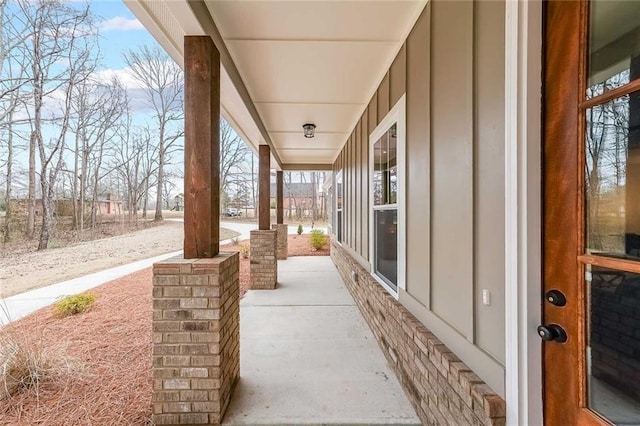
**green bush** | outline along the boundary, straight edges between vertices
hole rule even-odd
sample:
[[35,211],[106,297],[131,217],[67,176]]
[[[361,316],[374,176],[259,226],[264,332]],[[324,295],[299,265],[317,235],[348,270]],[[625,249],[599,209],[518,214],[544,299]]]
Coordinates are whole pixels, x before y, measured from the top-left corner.
[[95,301],[95,296],[90,293],[83,293],[64,297],[54,304],[54,309],[56,314],[61,317],[65,317],[88,311],[90,310]]
[[297,230],[297,234],[300,235],[303,233],[303,226],[300,224],[299,223]]
[[318,250],[322,249],[325,246],[326,242],[326,235],[325,235],[323,230],[317,229],[313,229],[311,233],[309,240],[310,245],[315,249]]

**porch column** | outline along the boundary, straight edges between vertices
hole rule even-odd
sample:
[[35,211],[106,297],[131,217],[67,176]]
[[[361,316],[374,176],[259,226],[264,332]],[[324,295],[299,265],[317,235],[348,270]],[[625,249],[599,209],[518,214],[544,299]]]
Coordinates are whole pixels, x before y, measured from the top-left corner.
[[259,230],[270,230],[270,147],[267,145],[260,145],[259,148],[259,203]]
[[283,171],[277,171],[276,176],[276,223],[271,226],[277,231],[277,256],[278,260],[286,260],[288,256],[288,225],[283,223],[283,181]]
[[270,147],[267,145],[259,145],[259,200],[258,219],[259,229],[250,232],[250,289],[275,289],[277,282],[277,230],[270,230]]
[[219,424],[227,407],[239,375],[239,253],[219,253],[219,167],[220,69],[219,53],[209,36],[187,36],[184,41],[185,99],[185,175],[184,256],[157,263],[153,268],[153,421],[155,425],[180,424]]

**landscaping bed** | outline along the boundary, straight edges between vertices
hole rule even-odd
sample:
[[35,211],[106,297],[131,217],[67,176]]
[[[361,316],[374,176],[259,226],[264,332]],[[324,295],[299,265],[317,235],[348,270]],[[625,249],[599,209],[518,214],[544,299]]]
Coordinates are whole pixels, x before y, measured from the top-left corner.
[[[150,425],[152,382],[151,359],[152,269],[146,269],[103,285],[91,291],[97,300],[89,312],[62,318],[56,316],[52,307],[45,308],[0,330],[0,341],[18,344],[29,357],[39,360],[38,373],[42,375],[40,384],[21,390],[8,399],[0,400],[0,425]],[[310,247],[307,235],[289,235],[289,256],[329,255],[329,244],[317,252]],[[247,291],[249,275],[249,259],[240,259],[240,281],[241,295]],[[221,246],[221,251],[238,250],[239,245]]]

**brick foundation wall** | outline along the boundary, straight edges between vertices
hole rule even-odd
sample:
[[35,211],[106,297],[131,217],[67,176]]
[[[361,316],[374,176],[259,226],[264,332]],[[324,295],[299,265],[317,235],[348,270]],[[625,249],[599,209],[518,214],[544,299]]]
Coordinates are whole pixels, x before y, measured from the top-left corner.
[[640,401],[640,279],[637,275],[592,267],[591,304],[591,361],[592,375],[604,381],[635,399]]
[[191,259],[173,258],[153,265],[153,410],[152,419],[155,425],[219,424],[227,407],[239,375],[239,253],[222,253],[213,259]]
[[277,260],[286,260],[288,257],[288,224],[273,224],[271,228],[277,231]]
[[[331,256],[348,288],[392,367],[423,424],[434,425],[488,425],[496,426],[505,425],[506,406],[504,400],[494,392],[405,308],[397,301],[358,263],[340,246],[332,241]],[[357,279],[352,280],[352,271],[356,271]]]
[[250,232],[250,289],[275,289],[277,284],[277,230],[254,230]]

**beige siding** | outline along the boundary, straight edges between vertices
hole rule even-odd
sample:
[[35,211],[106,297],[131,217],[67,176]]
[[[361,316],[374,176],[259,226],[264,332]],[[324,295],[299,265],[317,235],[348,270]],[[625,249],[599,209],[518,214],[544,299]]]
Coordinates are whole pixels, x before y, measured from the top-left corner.
[[355,229],[355,235],[354,248],[357,253],[362,253],[361,236],[364,230],[362,229],[361,216],[363,208],[361,201],[361,184],[362,180],[361,175],[362,175],[361,158],[361,143],[360,126],[356,126],[354,136],[354,160],[355,158],[354,171],[355,176],[354,183],[355,209],[354,211],[355,215],[354,222],[358,225],[354,227]]
[[407,62],[407,151],[407,198],[411,208],[407,210],[407,291],[424,306],[430,306],[429,296],[430,268],[430,168],[426,165],[430,165],[430,115],[429,110],[430,88],[430,62],[429,53],[430,25],[430,2],[425,11],[416,24],[407,42],[406,56]]
[[[476,305],[476,339],[479,346],[503,363],[505,362],[504,293],[504,270],[505,264],[504,241],[504,213],[505,209],[504,188],[504,65],[503,57],[504,47],[504,5],[493,1],[483,1],[476,4],[475,51],[475,94],[476,98],[475,121],[475,144],[476,156],[475,179],[475,203],[476,215],[475,219]],[[482,302],[482,289],[490,290],[491,297],[491,306],[485,306]]]
[[377,96],[378,106],[377,113],[378,111],[377,120],[378,123],[386,116],[390,109],[389,100],[390,83],[389,78],[389,73],[387,72],[378,89]]
[[406,43],[401,49],[394,61],[390,69],[389,75],[390,77],[390,91],[389,95],[390,107],[393,107],[406,91],[406,77],[407,73],[406,66],[407,66],[406,59]]
[[357,250],[356,245],[357,228],[359,227],[359,223],[356,221],[357,215],[357,195],[356,191],[357,185],[356,179],[358,170],[356,170],[357,158],[356,141],[355,128],[351,137],[351,164],[350,162],[351,178],[350,188],[351,194],[351,202],[352,210],[351,208],[350,218],[352,225],[350,235],[351,233],[351,238],[350,245],[353,250]]
[[361,119],[359,124],[361,139],[360,144],[360,153],[361,159],[360,163],[361,175],[361,204],[362,206],[360,228],[362,232],[362,244],[360,253],[364,259],[369,260],[369,254],[369,194],[368,159],[368,111],[366,110]]
[[454,327],[469,340],[473,338],[473,122],[472,69],[473,65],[473,2],[432,2],[432,36],[431,113],[431,187],[431,236],[432,240],[431,265],[431,307],[434,312]]
[[373,96],[369,104],[368,109],[368,130],[367,134],[370,135],[374,130],[377,125],[378,121],[377,116],[377,91]]
[[[504,394],[504,38],[504,3],[493,1],[460,1],[432,0],[428,4],[368,105],[337,161],[344,171],[345,193],[345,247],[364,266],[369,259],[369,135],[402,95],[406,93],[407,138],[406,143],[406,291],[400,290],[399,300],[498,393]],[[487,306],[482,303],[482,290],[491,292],[491,304]]]

